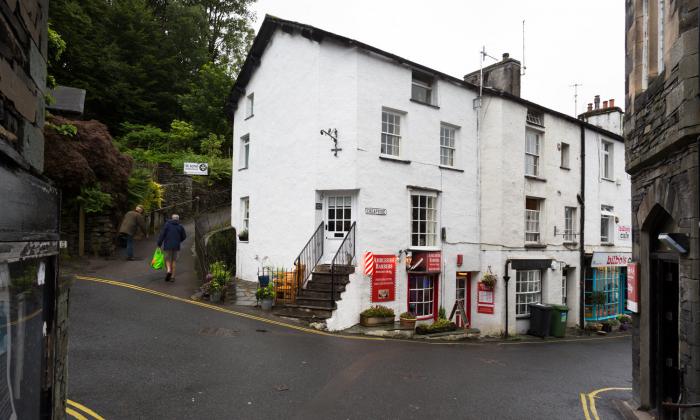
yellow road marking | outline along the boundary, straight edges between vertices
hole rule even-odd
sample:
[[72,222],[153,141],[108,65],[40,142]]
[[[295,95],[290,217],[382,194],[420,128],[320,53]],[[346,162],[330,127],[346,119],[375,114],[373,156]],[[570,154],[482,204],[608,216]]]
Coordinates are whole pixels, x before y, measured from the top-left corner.
[[583,411],[586,420],[591,420],[588,409],[587,404],[586,394],[582,393],[580,393],[580,398]]
[[[70,405],[80,410],[84,413],[92,417],[93,419],[98,420],[104,420],[104,418],[99,415],[92,410],[81,404],[76,402],[69,399],[65,400],[69,406]],[[68,410],[72,410],[71,408],[67,408],[67,413],[69,411]]]
[[[595,399],[599,393],[611,391],[628,391],[633,388],[619,387],[609,387],[595,390],[587,394],[581,393],[580,395],[582,407],[586,420],[600,420],[596,408]],[[587,396],[588,405],[586,401]],[[590,410],[590,416],[589,413],[589,408]]]
[[[225,308],[218,306],[175,296],[147,288],[120,281],[99,278],[95,277],[76,275],[76,279],[126,288],[180,302],[189,304],[224,313],[269,324],[275,325],[307,333],[330,337],[355,340],[376,341],[399,341],[419,344],[438,345],[462,345],[481,346],[485,343],[443,342],[434,342],[421,340],[397,339],[389,339],[382,337],[359,336],[338,334],[295,325]],[[569,342],[588,341],[621,338],[629,335],[620,335],[622,336],[579,339],[568,339],[552,341],[531,341],[517,342],[497,343],[497,345],[516,345]]]
[[78,412],[68,407],[67,409],[66,407],[66,413],[72,417],[78,420],[88,420],[87,418]]

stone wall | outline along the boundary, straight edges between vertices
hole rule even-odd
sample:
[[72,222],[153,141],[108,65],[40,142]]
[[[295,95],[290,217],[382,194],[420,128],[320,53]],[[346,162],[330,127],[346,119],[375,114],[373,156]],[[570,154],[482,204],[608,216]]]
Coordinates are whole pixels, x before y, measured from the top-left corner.
[[[116,251],[116,241],[118,225],[113,220],[112,215],[98,214],[87,214],[85,217],[85,255],[92,256],[101,256],[105,257],[114,255]],[[67,247],[66,252],[70,255],[77,256],[79,249],[79,217],[77,211],[64,210],[61,219],[61,239],[67,241]]]
[[[665,3],[664,38],[657,37],[657,2],[649,2],[646,10],[642,0],[629,0],[627,4],[626,19],[627,39],[626,82],[627,93],[624,123],[627,162],[626,167],[632,178],[633,256],[640,264],[640,311],[635,316],[633,332],[633,390],[636,401],[644,408],[655,407],[651,368],[658,362],[653,353],[652,336],[653,317],[651,301],[658,301],[651,283],[660,281],[651,272],[651,254],[659,231],[687,234],[690,239],[690,253],[679,256],[679,369],[682,373],[682,400],[687,403],[700,401],[700,276],[700,257],[698,224],[700,220],[700,174],[699,165],[700,105],[698,79],[698,0],[678,0]],[[683,410],[681,418],[700,418],[699,410]],[[663,56],[657,57],[659,39],[663,42]],[[644,27],[645,18],[647,22],[646,37]]]

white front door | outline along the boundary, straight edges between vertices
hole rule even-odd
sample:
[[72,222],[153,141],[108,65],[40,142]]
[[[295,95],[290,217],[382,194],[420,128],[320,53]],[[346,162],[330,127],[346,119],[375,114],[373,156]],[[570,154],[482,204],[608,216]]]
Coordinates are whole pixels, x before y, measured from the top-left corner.
[[323,263],[331,263],[332,260],[346,234],[351,228],[353,217],[353,210],[352,195],[349,193],[329,193],[324,200],[324,206],[323,217],[325,228],[324,254]]

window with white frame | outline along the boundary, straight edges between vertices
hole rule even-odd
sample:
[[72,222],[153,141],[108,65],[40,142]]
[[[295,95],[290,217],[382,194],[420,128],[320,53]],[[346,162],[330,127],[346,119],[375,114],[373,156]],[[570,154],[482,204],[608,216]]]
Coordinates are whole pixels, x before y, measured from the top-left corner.
[[525,221],[525,241],[532,243],[539,243],[541,238],[540,231],[540,218],[543,199],[533,198],[526,198]]
[[254,93],[252,93],[247,96],[246,103],[247,107],[246,108],[246,118],[252,117],[254,114]]
[[409,274],[409,289],[408,310],[413,313],[418,317],[425,317],[432,316],[434,311],[435,291],[435,275],[421,275]]
[[565,215],[564,240],[566,242],[574,242],[576,234],[575,230],[576,226],[576,207],[565,207]]
[[613,239],[615,220],[614,209],[612,206],[602,205],[601,208],[601,243],[612,243]]
[[428,104],[433,104],[433,93],[434,79],[432,76],[422,73],[414,71],[412,74],[412,80],[411,99]]
[[612,180],[614,175],[613,154],[614,146],[613,148],[613,143],[606,141],[602,141],[602,148],[601,152],[602,156],[601,159],[602,173],[602,177],[606,179]]
[[456,128],[448,125],[442,124],[440,128],[440,164],[446,166],[454,167],[456,149],[455,142]]
[[560,150],[561,156],[560,167],[562,168],[566,168],[568,169],[570,164],[569,159],[570,161],[569,154],[570,148],[569,144],[562,142],[560,145]]
[[341,238],[345,236],[345,232],[349,232],[351,225],[351,213],[352,201],[351,196],[329,196],[327,199],[327,230],[331,236]]
[[240,138],[240,169],[244,169],[248,168],[249,164],[250,140],[249,133]]
[[525,160],[525,175],[538,176],[539,174],[539,159],[541,144],[541,135],[539,132],[532,130],[526,130]]
[[563,270],[562,271],[562,299],[562,304],[565,305],[567,304],[567,270],[565,269]]
[[544,127],[544,114],[543,112],[531,109],[528,109],[527,112],[526,117],[526,121],[527,123]]
[[435,195],[415,193],[411,195],[412,218],[411,219],[411,245],[420,247],[425,246],[435,246],[437,241],[437,215],[436,204],[437,198]]
[[385,110],[383,110],[382,113],[381,149],[381,154],[399,157],[400,153],[400,145],[401,137],[400,133],[401,115],[397,113]]
[[518,271],[516,278],[516,316],[525,317],[530,315],[530,310],[528,305],[531,303],[541,303],[541,270],[525,270],[523,271]]
[[240,232],[246,231],[247,233],[249,230],[249,226],[250,206],[249,197],[242,197],[240,203],[241,219]]

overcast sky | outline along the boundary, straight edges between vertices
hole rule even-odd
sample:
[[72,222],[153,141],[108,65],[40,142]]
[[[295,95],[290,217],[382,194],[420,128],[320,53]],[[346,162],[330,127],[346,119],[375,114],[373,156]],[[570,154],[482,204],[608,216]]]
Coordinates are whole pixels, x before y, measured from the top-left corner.
[[[617,106],[624,107],[624,0],[491,0],[483,1],[461,0],[257,0],[254,9],[257,15],[256,32],[267,14],[312,25],[337,34],[352,38],[459,78],[479,68],[479,52],[484,45],[488,54],[499,59],[505,51],[518,60],[522,59],[522,21],[525,20],[525,64],[527,68],[522,80],[522,97],[553,109],[574,115],[574,83],[583,84],[579,88],[578,113],[582,112],[595,94],[601,94],[601,102],[614,97]],[[488,58],[485,65],[496,62]]]

